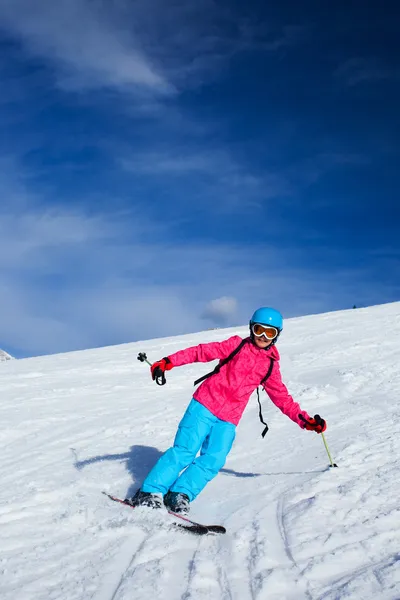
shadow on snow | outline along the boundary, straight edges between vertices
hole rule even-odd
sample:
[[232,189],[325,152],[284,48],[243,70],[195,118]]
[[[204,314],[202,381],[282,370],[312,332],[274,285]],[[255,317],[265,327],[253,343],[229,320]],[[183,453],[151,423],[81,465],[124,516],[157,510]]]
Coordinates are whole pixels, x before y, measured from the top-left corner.
[[[128,452],[115,454],[108,454],[95,456],[84,460],[78,460],[77,454],[75,450],[71,449],[75,458],[74,465],[76,469],[80,470],[86,467],[100,462],[113,461],[119,461],[125,463],[125,467],[132,479],[132,483],[126,493],[126,497],[131,497],[141,485],[149,472],[156,463],[163,453],[156,448],[148,446],[138,445],[133,445]],[[286,472],[264,473],[240,472],[223,468],[220,472],[225,475],[241,478],[250,478],[262,476],[296,474]],[[309,473],[322,471],[306,471]],[[304,474],[305,472],[297,474]]]
[[72,449],[75,457],[75,461],[74,465],[76,469],[80,470],[90,465],[101,462],[112,461],[117,461],[125,463],[125,467],[132,479],[132,483],[126,493],[126,497],[131,497],[140,486],[147,475],[163,453],[156,448],[142,445],[134,445],[125,453],[99,455],[83,460],[77,460],[76,451]]
[[[77,454],[75,450],[71,449],[75,458],[74,465],[77,470],[81,470],[86,467],[100,462],[113,461],[117,461],[125,463],[125,467],[133,481],[125,495],[130,498],[141,485],[149,472],[156,463],[163,453],[156,448],[148,446],[138,445],[133,445],[130,450],[124,453],[110,454],[99,455],[82,460],[78,460]],[[221,469],[222,474],[243,478],[257,477],[263,475],[263,473],[254,473],[238,472],[231,469]]]

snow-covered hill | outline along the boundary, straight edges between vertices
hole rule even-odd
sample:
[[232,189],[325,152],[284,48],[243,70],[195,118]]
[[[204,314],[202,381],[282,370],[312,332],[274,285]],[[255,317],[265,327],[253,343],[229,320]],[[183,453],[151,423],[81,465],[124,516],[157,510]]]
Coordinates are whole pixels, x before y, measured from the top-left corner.
[[11,355],[4,351],[0,349],[0,362],[8,360],[11,360],[13,357]]
[[132,494],[161,453],[171,444],[177,425],[192,394],[194,378],[208,371],[209,365],[191,365],[171,371],[166,387],[158,387],[151,381],[147,367],[136,360],[137,352],[144,351],[154,360],[186,346],[247,333],[247,328],[220,330],[82,352],[8,362],[0,371],[0,444],[1,466],[0,507],[0,596],[2,600],[145,600],[160,598],[167,600],[323,600],[398,600],[400,596],[400,401],[400,303],[289,320],[279,343],[284,378],[292,394],[310,414],[318,412],[329,422],[326,438],[339,469],[330,469],[321,436],[303,431],[283,415],[262,395],[270,430],[263,441],[256,400],[253,396],[238,429],[236,441],[224,470],[193,503],[191,518],[224,524],[229,532],[225,536],[201,538],[152,526],[152,519],[166,519],[111,503],[100,492],[104,489],[122,496]]

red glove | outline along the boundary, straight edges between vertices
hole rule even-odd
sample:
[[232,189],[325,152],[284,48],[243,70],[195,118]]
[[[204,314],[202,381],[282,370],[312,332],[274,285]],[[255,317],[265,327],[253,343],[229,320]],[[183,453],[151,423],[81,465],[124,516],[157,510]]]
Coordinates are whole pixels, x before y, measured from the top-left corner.
[[165,371],[173,369],[173,365],[168,357],[164,357],[164,358],[156,362],[151,366],[151,370],[152,378],[158,385],[164,385],[166,382],[165,375]]
[[321,418],[318,414],[314,415],[314,418],[305,419],[304,415],[298,414],[299,418],[304,424],[304,428],[307,430],[314,431],[319,434],[325,431],[327,427],[325,420]]

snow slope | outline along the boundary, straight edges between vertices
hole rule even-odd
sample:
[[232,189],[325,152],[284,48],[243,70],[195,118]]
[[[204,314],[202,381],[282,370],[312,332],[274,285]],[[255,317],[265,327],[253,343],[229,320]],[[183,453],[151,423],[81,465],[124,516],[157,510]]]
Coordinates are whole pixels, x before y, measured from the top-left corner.
[[[234,332],[245,336],[247,327],[214,331],[115,347],[3,363],[0,372],[0,443],[1,465],[0,508],[0,600],[143,600],[162,598],[166,600],[303,600],[373,599],[390,600],[400,599],[400,475],[398,458],[400,449],[400,303],[289,320],[279,343],[284,378],[292,394],[310,414],[318,412],[329,421],[326,438],[339,469],[330,469],[321,436],[301,430],[262,396],[270,431],[262,441],[256,398],[252,396],[225,468],[192,505],[192,518],[224,524],[229,531],[225,536],[196,538],[188,534],[168,531],[165,523],[170,517],[113,504],[99,492],[104,489],[122,496],[132,494],[161,453],[169,446],[192,391],[194,379],[207,371],[210,365],[191,365],[171,371],[166,387],[157,387],[149,377],[148,367],[135,360],[140,350],[154,360],[189,345],[226,338]],[[153,527],[152,518],[164,525]]]
[[8,360],[11,360],[13,357],[6,352],[0,349],[0,362]]

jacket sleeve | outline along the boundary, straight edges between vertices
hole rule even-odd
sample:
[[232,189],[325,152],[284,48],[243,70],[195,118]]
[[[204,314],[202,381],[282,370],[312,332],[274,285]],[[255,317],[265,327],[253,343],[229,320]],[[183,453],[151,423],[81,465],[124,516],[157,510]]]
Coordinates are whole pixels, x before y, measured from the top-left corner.
[[306,411],[301,410],[299,404],[295,402],[293,398],[289,393],[285,385],[282,380],[278,361],[275,361],[271,375],[263,385],[264,388],[272,402],[288,417],[302,428],[305,428],[303,423],[297,415],[302,414],[306,419],[310,418]]
[[174,367],[197,362],[208,362],[217,359],[224,359],[239,345],[242,340],[239,336],[234,336],[221,342],[213,342],[190,347],[172,354],[168,357]]

